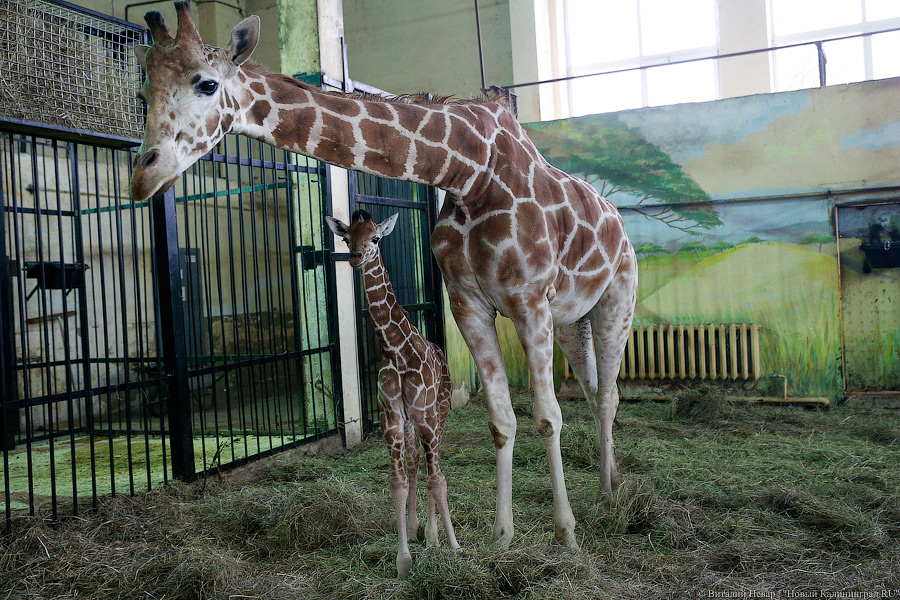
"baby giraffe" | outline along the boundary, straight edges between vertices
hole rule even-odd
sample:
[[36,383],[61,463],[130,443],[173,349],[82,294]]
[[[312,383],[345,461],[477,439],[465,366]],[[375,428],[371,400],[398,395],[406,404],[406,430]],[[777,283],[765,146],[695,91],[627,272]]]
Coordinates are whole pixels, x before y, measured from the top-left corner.
[[[459,549],[449,514],[446,480],[440,469],[438,451],[451,405],[451,381],[445,357],[441,349],[421,335],[395,297],[377,244],[395,228],[398,213],[377,224],[369,213],[357,210],[353,215],[349,226],[331,217],[326,217],[330,230],[345,241],[350,251],[349,261],[352,267],[361,269],[370,316],[381,344],[383,363],[379,373],[379,395],[380,425],[389,447],[392,465],[391,488],[397,514],[399,545],[396,562],[399,577],[405,577],[410,571],[412,560],[408,545],[408,530],[416,535],[419,527],[416,511],[416,475],[418,470],[420,441],[424,448],[429,478],[429,512],[425,538],[429,547],[439,543],[435,509],[439,510],[452,551]],[[408,472],[404,467],[404,447],[409,457]],[[409,503],[409,514],[407,518],[407,499]]]

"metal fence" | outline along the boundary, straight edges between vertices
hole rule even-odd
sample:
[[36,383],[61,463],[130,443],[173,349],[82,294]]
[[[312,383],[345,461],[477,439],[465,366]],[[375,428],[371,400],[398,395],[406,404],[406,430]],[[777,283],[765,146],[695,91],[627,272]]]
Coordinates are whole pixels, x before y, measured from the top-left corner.
[[333,270],[331,261],[315,259],[330,253],[331,236],[324,235],[322,213],[329,211],[323,165],[254,141],[228,139],[185,174],[167,196],[136,204],[128,201],[131,151],[0,130],[0,337],[3,500],[7,530],[15,514],[46,512],[53,518],[95,504],[100,495],[135,492],[258,458],[337,431],[342,414],[331,366],[337,362],[333,314]]
[[[394,231],[381,245],[382,256],[398,301],[408,312],[417,328],[430,340],[444,347],[444,335],[440,271],[430,251],[429,237],[437,217],[435,189],[424,185],[395,181],[353,171],[350,178],[351,210],[365,209],[379,222],[399,211],[400,215]],[[369,432],[377,426],[379,419],[377,398],[378,372],[381,365],[381,354],[374,328],[369,317],[363,286],[357,284],[358,334],[363,421],[364,429]]]

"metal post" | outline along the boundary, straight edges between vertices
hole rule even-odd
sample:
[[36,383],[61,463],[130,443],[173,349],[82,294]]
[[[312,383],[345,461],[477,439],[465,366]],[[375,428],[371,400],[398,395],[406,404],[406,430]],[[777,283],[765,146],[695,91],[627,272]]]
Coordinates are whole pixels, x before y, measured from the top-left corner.
[[0,398],[0,446],[4,450],[12,450],[15,446],[15,438],[18,430],[17,389],[14,358],[15,354],[14,345],[14,339],[12,301],[12,288],[9,261],[6,253],[4,225],[6,220],[6,215],[4,210],[0,215],[0,275],[0,379],[2,391]]
[[481,89],[486,90],[486,83],[484,61],[483,47],[480,20],[480,9],[478,0],[474,0],[475,6],[476,27],[479,53],[479,60],[481,83]]
[[827,85],[826,80],[826,68],[827,60],[823,48],[823,44],[820,40],[815,43],[817,51],[819,78],[819,84],[821,88]]
[[187,355],[183,302],[182,277],[180,269],[175,194],[173,186],[164,194],[154,195],[151,200],[153,223],[155,266],[157,272],[160,328],[162,332],[162,356],[163,368],[168,377],[167,400],[173,477],[183,481],[191,481],[196,478],[191,417],[190,396],[188,382]]
[[[430,249],[429,241],[425,240],[425,251],[428,257],[426,261],[429,265],[425,265],[426,277],[425,285],[432,295],[433,308],[432,313],[434,331],[433,338],[442,348],[446,348],[444,321],[442,274],[436,259]],[[434,230],[438,218],[437,195],[437,189],[428,185],[425,189],[425,198],[427,205],[427,229],[429,233]]]

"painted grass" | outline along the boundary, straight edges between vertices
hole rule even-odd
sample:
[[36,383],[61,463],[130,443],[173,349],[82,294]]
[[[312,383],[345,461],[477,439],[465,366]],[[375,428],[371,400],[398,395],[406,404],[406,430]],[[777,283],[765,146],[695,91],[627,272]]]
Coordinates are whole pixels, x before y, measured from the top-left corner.
[[[0,597],[55,598],[317,598],[699,598],[712,592],[755,593],[820,590],[869,592],[900,589],[900,415],[898,411],[842,407],[819,413],[791,407],[728,407],[714,415],[673,412],[670,404],[630,404],[620,407],[616,446],[626,481],[614,498],[598,498],[593,420],[584,402],[564,402],[563,458],[582,552],[571,552],[552,543],[550,487],[543,446],[531,422],[529,397],[517,392],[513,405],[520,418],[513,488],[517,534],[510,549],[501,552],[487,547],[494,506],[494,455],[486,425],[488,417],[481,397],[452,413],[441,461],[448,479],[450,504],[462,550],[458,555],[413,543],[413,575],[401,582],[394,577],[395,538],[388,481],[388,458],[382,441],[375,438],[344,454],[283,461],[262,472],[189,486],[175,485],[146,495],[109,500],[96,512],[51,528],[39,518],[18,521],[0,556]],[[695,407],[709,398],[681,399]]]
[[[761,324],[762,358],[764,375],[779,373],[788,376],[790,394],[798,396],[836,396],[842,388],[840,377],[840,328],[837,315],[837,283],[833,254],[805,246],[772,242],[739,246],[687,265],[673,265],[670,257],[654,257],[655,263],[641,264],[641,276],[658,284],[653,293],[639,299],[636,320],[638,324],[735,322]],[[667,283],[658,285],[665,276],[671,278]]]
[[[832,243],[819,251],[815,247],[775,242],[744,244],[721,252],[703,251],[640,258],[638,300],[635,325],[726,323],[756,323],[761,325],[763,380],[759,384],[761,393],[781,394],[766,376],[776,372],[788,376],[790,395],[836,397],[843,392],[840,371],[840,327],[837,308],[837,282]],[[497,325],[508,378],[513,385],[526,386],[528,381],[525,357],[510,321],[499,317]],[[447,318],[448,357],[455,386],[467,381],[471,390],[477,388],[473,362],[452,318]],[[892,339],[866,337],[873,347],[864,349],[865,356],[885,356],[878,363],[889,370],[897,361],[890,356],[900,348]],[[562,355],[557,348],[555,358],[557,382],[561,382]]]

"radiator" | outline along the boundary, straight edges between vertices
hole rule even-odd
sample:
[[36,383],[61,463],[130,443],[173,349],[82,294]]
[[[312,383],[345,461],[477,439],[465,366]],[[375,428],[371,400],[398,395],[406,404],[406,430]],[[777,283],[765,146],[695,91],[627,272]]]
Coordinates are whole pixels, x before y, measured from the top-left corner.
[[619,375],[623,379],[710,379],[753,380],[761,378],[761,369],[759,355],[759,324],[721,324],[693,325],[658,325],[633,327],[627,343]]
[[[659,325],[632,327],[619,372],[620,379],[640,380],[651,379],[708,379],[755,380],[761,377],[759,334],[760,326],[756,324],[692,324],[688,325]],[[569,379],[570,373],[569,363],[564,361],[564,377]]]

